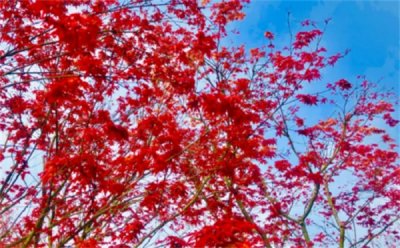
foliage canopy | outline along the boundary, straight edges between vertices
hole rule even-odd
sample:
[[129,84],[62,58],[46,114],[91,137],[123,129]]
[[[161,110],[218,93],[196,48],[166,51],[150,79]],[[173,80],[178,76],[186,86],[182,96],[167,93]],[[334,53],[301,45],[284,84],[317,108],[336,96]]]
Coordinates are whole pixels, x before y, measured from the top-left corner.
[[[334,82],[322,77],[324,68],[334,65],[345,53],[329,54],[320,42],[324,32],[314,23],[306,20],[287,48],[276,48],[272,32],[265,32],[265,47],[251,49],[222,46],[228,22],[243,19],[242,8],[246,1],[234,0],[216,2],[187,0],[153,1],[145,0],[51,1],[0,1],[0,163],[0,243],[7,247],[147,247],[166,246],[179,247],[299,247],[337,245],[341,247],[366,247],[376,240],[387,245],[399,244],[400,235],[395,229],[400,210],[400,176],[398,147],[387,131],[399,122],[393,118],[395,94],[382,91],[362,77],[352,81],[344,79]],[[319,108],[333,113],[328,119],[309,115]],[[310,84],[326,84],[324,90],[309,92]]]

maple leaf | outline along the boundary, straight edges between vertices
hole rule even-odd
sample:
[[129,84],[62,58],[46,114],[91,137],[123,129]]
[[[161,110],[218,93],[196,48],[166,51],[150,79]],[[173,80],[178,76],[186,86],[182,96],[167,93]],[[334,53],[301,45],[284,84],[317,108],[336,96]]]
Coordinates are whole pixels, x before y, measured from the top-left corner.
[[317,96],[301,94],[299,94],[295,97],[301,102],[308,105],[317,105],[318,101],[318,97]]
[[347,80],[343,79],[340,80],[335,83],[341,90],[348,90],[352,88],[352,86]]
[[274,37],[273,33],[272,33],[268,31],[264,33],[264,35],[267,39],[271,39],[270,40],[274,38]]

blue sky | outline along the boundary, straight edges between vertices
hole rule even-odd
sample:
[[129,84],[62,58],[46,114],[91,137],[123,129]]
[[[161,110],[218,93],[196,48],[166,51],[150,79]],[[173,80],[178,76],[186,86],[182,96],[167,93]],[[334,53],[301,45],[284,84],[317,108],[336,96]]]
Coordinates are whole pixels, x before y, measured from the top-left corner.
[[[248,48],[265,45],[267,41],[264,37],[264,31],[272,31],[275,35],[275,44],[279,47],[289,44],[288,12],[290,12],[291,25],[293,32],[298,31],[303,20],[308,19],[315,21],[323,27],[324,20],[332,17],[321,44],[328,50],[328,54],[332,54],[350,49],[350,53],[336,64],[334,68],[326,68],[322,74],[322,83],[333,82],[344,77],[350,81],[356,81],[356,75],[365,75],[368,80],[374,82],[379,82],[379,88],[392,89],[399,95],[400,87],[400,76],[399,72],[400,58],[400,6],[399,2],[394,0],[384,1],[367,1],[363,0],[347,1],[277,1],[253,0],[246,8],[246,17],[243,21],[234,23],[231,27],[240,32],[239,36],[233,36],[232,40],[233,44],[245,44]],[[398,127],[390,133],[395,136],[400,141],[400,128]],[[397,108],[397,118],[400,118],[399,109]],[[324,111],[321,107],[318,111]]]
[[370,80],[375,81],[380,79],[388,87],[399,87],[399,59],[400,55],[399,42],[400,23],[399,8],[399,1],[296,1],[274,1],[254,0],[246,8],[247,15],[245,20],[234,25],[241,33],[239,41],[249,46],[257,46],[265,44],[263,33],[268,30],[276,34],[277,42],[281,41],[286,42],[288,38],[287,13],[291,11],[291,21],[294,32],[302,20],[309,19],[321,23],[328,18],[332,18],[323,41],[328,50],[332,52],[343,51],[351,48],[351,53],[337,65],[334,71],[342,76],[353,77],[360,74],[367,75]]

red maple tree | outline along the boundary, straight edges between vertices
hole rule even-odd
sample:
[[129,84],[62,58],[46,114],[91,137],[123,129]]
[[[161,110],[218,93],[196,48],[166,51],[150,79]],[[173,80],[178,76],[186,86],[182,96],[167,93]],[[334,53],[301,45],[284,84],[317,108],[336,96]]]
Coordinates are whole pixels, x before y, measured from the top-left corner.
[[[321,76],[325,67],[334,65],[344,54],[330,55],[320,44],[323,32],[308,20],[286,49],[275,48],[274,35],[266,31],[265,48],[226,47],[222,45],[228,22],[243,19],[242,7],[246,0],[227,0],[218,2],[186,0],[151,1],[147,0],[0,1],[0,170],[0,244],[5,247],[290,247],[332,246],[366,247],[376,241],[395,247],[400,241],[400,236],[396,228],[400,210],[400,176],[398,146],[388,130],[399,122],[393,118],[396,96],[382,91],[363,78],[328,82],[326,89],[316,93],[304,92],[305,85],[330,81]],[[334,113],[328,118],[311,114],[318,108]]]

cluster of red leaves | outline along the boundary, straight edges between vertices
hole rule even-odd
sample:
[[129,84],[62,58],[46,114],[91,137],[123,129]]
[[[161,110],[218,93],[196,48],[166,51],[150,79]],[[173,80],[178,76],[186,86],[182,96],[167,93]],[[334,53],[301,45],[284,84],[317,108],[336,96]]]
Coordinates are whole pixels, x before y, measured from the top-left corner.
[[[220,45],[230,21],[243,19],[242,5],[246,0],[229,0],[219,2],[184,0],[161,1],[131,0],[84,1],[66,0],[49,3],[44,1],[0,1],[0,123],[0,186],[0,245],[28,247],[66,246],[89,247],[120,247],[161,245],[173,247],[306,247],[319,242],[327,246],[333,241],[342,244],[366,246],[383,232],[396,243],[400,238],[393,227],[398,218],[400,193],[399,167],[395,141],[385,128],[373,126],[380,118],[393,128],[399,122],[392,116],[395,109],[389,94],[378,92],[366,81],[359,86],[344,79],[327,85],[327,90],[316,94],[304,94],[305,83],[321,80],[324,67],[335,64],[342,54],[330,55],[318,45],[323,33],[312,24],[313,29],[299,31],[289,49],[275,49],[273,33],[265,32],[269,45],[265,48],[224,47]],[[333,107],[345,103],[333,117],[313,123],[301,111],[302,107],[317,108],[323,103]],[[348,231],[355,226],[366,229],[355,240]],[[350,173],[354,185],[340,183],[344,173]],[[307,232],[310,226],[321,227],[316,235]],[[288,149],[281,149],[282,142],[287,142]],[[164,235],[172,230],[176,233],[172,236]]]
[[309,46],[309,44],[319,36],[323,34],[322,33],[320,30],[316,29],[314,29],[314,30],[302,32],[298,32],[296,35],[296,40],[293,44],[293,47],[297,49],[301,49],[301,48]]
[[195,240],[193,241],[193,247],[251,247],[251,242],[247,241],[248,238],[252,236],[252,233],[254,229],[254,225],[245,220],[245,219],[228,217],[224,217],[215,222],[213,226],[206,226],[199,231],[192,234],[191,239]]

